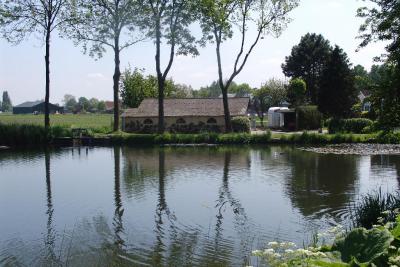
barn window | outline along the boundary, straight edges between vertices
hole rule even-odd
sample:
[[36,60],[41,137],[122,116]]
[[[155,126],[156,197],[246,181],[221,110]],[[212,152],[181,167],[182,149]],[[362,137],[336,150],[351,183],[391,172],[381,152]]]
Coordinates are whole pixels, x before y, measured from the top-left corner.
[[154,124],[153,123],[153,121],[152,120],[147,118],[148,119],[145,119],[143,123],[146,125]]
[[209,118],[207,121],[208,124],[216,124],[217,122],[215,118]]
[[187,122],[182,118],[178,118],[180,119],[177,119],[176,123],[179,124],[184,124]]

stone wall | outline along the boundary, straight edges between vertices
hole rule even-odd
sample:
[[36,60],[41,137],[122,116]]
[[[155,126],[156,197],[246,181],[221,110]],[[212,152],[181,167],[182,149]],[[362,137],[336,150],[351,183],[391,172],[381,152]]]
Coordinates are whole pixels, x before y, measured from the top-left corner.
[[[165,117],[165,129],[170,132],[194,133],[204,131],[208,131],[223,132],[225,127],[224,118],[223,116],[213,117],[193,117]],[[123,131],[130,132],[148,133],[157,132],[158,118],[156,117],[147,118],[129,117],[122,117],[122,127]]]

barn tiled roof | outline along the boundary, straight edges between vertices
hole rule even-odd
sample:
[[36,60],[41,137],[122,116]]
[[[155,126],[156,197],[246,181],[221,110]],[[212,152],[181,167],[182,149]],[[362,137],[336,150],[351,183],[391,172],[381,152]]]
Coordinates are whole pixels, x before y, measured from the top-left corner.
[[14,107],[33,107],[40,104],[44,102],[45,101],[39,100],[37,101],[28,101],[23,103],[16,106]]
[[[208,117],[219,116],[223,116],[224,112],[222,98],[187,98],[183,99],[164,99],[164,111],[165,117],[174,117],[197,116],[204,116]],[[158,117],[158,99],[152,98],[144,99],[138,108],[128,109],[121,115],[124,117]],[[231,116],[245,116],[249,105],[249,98],[245,97],[240,98],[229,98],[229,108]]]

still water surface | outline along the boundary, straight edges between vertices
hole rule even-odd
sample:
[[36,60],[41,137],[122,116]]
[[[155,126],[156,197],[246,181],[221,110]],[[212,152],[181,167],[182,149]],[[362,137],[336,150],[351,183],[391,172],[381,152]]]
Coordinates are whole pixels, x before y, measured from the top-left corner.
[[292,147],[273,146],[258,148],[215,147],[136,148],[128,147],[94,148],[69,148],[45,151],[0,151],[0,266],[240,266],[259,263],[249,256],[252,250],[261,248],[269,241],[294,241],[300,246],[310,238],[313,232],[323,230],[337,224],[345,224],[348,219],[347,206],[356,201],[360,195],[380,187],[391,192],[399,187],[400,169],[400,156],[373,156],[325,155],[301,151]]

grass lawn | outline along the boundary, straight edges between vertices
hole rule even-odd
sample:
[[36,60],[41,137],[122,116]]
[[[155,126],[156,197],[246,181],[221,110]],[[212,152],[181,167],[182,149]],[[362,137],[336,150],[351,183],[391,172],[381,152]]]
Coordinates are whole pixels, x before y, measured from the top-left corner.
[[[62,126],[78,128],[102,128],[104,127],[111,128],[113,116],[112,114],[55,114],[50,116],[50,122],[52,126]],[[0,114],[0,123],[9,124],[27,124],[44,125],[44,115],[39,115],[23,114],[19,115],[7,114]]]

